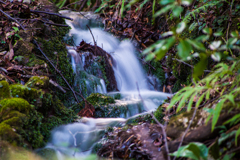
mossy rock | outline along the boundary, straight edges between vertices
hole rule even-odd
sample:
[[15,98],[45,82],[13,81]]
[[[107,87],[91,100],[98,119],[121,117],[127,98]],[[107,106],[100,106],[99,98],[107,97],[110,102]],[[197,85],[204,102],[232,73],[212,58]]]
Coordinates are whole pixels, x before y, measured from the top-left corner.
[[24,141],[22,137],[19,133],[22,132],[22,128],[24,124],[27,120],[27,116],[26,116],[29,112],[31,108],[29,104],[26,100],[19,98],[12,98],[8,99],[4,99],[0,101],[0,138],[9,142],[12,144],[17,145],[23,145]]
[[[54,65],[57,66],[58,70],[63,74],[68,83],[72,86],[73,84],[74,76],[70,60],[67,56],[67,50],[65,46],[62,42],[63,36],[68,32],[63,31],[62,29],[56,28],[56,32],[57,30],[58,34],[54,35],[51,36],[51,40],[38,39],[38,43],[41,44],[42,44],[42,49],[45,54],[52,60]],[[64,94],[60,92],[56,92],[56,94],[62,101],[66,106],[70,106],[72,103],[72,99],[68,97],[72,96],[73,98],[73,95],[70,91]],[[68,87],[62,77],[58,74],[57,73],[53,67],[48,63],[48,71],[54,75],[55,77],[56,82],[60,85],[66,87]],[[63,32],[64,33],[59,33],[61,32]],[[61,34],[65,33],[64,34],[64,35]],[[38,52],[40,51],[35,51]]]
[[109,96],[104,95],[99,93],[92,93],[86,100],[92,104],[92,105],[97,106],[107,105],[110,104],[115,103],[115,102],[114,98],[113,98]]
[[21,143],[22,143],[23,140],[22,139],[20,135],[16,133],[14,128],[13,128],[9,125],[4,123],[0,123],[0,139],[3,140],[7,141],[13,145],[15,146]]
[[36,89],[32,88],[19,84],[12,84],[11,86],[10,84],[10,88],[11,96],[13,97],[17,97],[22,98],[26,100],[31,104],[34,104],[36,107],[41,106],[42,106],[42,98],[41,100],[43,92]]
[[32,43],[22,40],[18,40],[16,44],[15,44],[13,48],[14,48],[14,55],[16,56],[23,55],[21,56],[32,54],[32,49],[33,51],[34,45]]
[[49,87],[49,78],[45,76],[33,76],[33,78],[32,76],[26,84],[25,84],[27,87],[39,89],[45,89]]
[[33,55],[25,56],[24,55],[24,60],[23,58],[22,63],[28,65],[26,66],[33,67],[38,66],[46,64],[46,62],[44,60],[38,59],[35,55],[31,54]]
[[10,98],[10,92],[9,85],[7,81],[0,81],[0,100],[6,98]]
[[[174,139],[177,138],[183,134],[188,126],[192,118],[194,110],[189,111],[191,112],[185,112],[181,113],[178,115],[171,117],[169,123],[167,127],[166,132],[168,136]],[[203,110],[197,110],[196,114],[194,118],[190,128],[189,127],[189,131],[196,129],[196,128],[201,126],[205,124],[205,121],[208,115],[208,113]]]
[[4,99],[0,101],[0,111],[1,113],[5,112],[9,112],[11,110],[16,110],[22,113],[24,113],[28,114],[31,108],[31,107],[27,101],[21,98],[12,98],[8,99]]

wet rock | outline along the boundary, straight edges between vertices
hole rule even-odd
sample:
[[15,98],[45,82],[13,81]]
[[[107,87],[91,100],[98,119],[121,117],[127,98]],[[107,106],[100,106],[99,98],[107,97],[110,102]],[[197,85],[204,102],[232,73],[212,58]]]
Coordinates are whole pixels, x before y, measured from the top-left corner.
[[108,139],[106,143],[102,145],[100,149],[97,154],[100,156],[107,157],[118,158],[129,159],[133,158],[138,159],[149,159],[158,160],[163,158],[163,156],[160,151],[161,146],[163,146],[164,142],[161,129],[158,125],[146,123],[142,123],[134,126],[126,126],[123,128],[114,128],[113,132],[108,132]]
[[[193,111],[187,112],[180,113],[180,114],[173,117],[171,117],[166,130],[167,135],[172,138],[175,139],[179,137],[184,133],[190,122],[192,118],[193,112],[195,111],[191,110]],[[208,116],[208,114],[206,111],[202,110],[198,110],[190,128],[189,131],[193,130],[199,127],[204,125],[206,120]]]
[[32,49],[33,51],[34,45],[32,43],[22,40],[18,40],[16,44],[15,44],[13,48],[14,50],[14,55],[16,56],[20,56],[18,55],[24,56],[32,54]]
[[27,87],[39,89],[47,89],[49,86],[49,78],[45,76],[34,76],[30,78],[29,81],[25,84]]

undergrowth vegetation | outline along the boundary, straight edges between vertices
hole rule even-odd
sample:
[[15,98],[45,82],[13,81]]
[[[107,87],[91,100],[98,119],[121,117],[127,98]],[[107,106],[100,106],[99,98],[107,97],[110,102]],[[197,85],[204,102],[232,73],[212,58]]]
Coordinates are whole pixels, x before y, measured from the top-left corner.
[[[191,143],[182,147],[179,145],[178,150],[171,155],[178,157],[187,157],[193,159],[207,159],[210,157],[216,159],[231,159],[236,153],[239,142],[240,129],[238,125],[240,121],[239,104],[239,95],[240,91],[239,82],[239,77],[240,69],[239,62],[240,38],[239,33],[240,23],[238,18],[240,15],[240,5],[239,1],[231,0],[171,0],[128,0],[130,1],[122,0],[117,1],[113,0],[102,0],[101,4],[97,1],[85,0],[83,5],[91,6],[93,4],[99,4],[99,7],[94,11],[105,14],[104,10],[115,7],[118,10],[116,18],[124,19],[125,11],[129,11],[134,5],[137,11],[141,10],[148,2],[151,2],[152,11],[149,15],[150,23],[154,26],[158,25],[156,19],[159,18],[165,19],[168,27],[158,40],[144,50],[143,55],[146,61],[155,61],[159,62],[164,59],[175,63],[171,68],[173,73],[177,78],[177,73],[181,76],[180,72],[187,72],[185,78],[176,82],[177,85],[175,91],[179,91],[173,97],[167,109],[172,109],[176,107],[176,112],[186,109],[188,111],[202,109],[208,112],[208,117],[205,123],[211,122],[211,130],[213,131],[220,128],[221,134],[211,144]],[[217,126],[220,116],[230,113],[235,112],[234,116],[221,124]],[[57,2],[60,7],[76,2],[68,2],[66,0]],[[179,69],[176,63],[187,65],[189,69]],[[83,9],[82,5],[79,7],[75,6],[75,8]],[[234,139],[234,143],[231,143],[232,139]],[[193,111],[193,118],[195,116]],[[161,28],[161,26],[156,27]]]

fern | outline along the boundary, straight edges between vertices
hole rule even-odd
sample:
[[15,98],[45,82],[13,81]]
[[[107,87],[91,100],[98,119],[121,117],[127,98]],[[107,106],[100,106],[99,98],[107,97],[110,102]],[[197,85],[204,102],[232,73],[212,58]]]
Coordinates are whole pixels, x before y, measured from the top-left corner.
[[201,12],[206,12],[209,7],[212,7],[221,2],[226,1],[224,0],[218,0],[220,1],[215,1],[207,3],[204,5],[196,9],[191,12],[188,13],[183,20],[184,22],[189,23],[192,17],[195,19],[196,19],[196,14],[199,14]]
[[[190,12],[184,17],[183,22],[188,23],[192,20],[192,16],[193,17],[195,21],[196,17],[196,15],[200,13],[201,12],[207,12],[208,8],[211,7],[212,7],[221,2],[226,1],[224,0],[218,0],[220,1],[215,1],[207,3],[204,5],[196,9],[195,9],[191,12]],[[193,27],[196,27],[196,24],[194,24],[195,26]]]
[[213,130],[216,124],[221,112],[224,103],[227,101],[231,102],[234,106],[235,102],[234,99],[236,95],[240,90],[240,87],[236,86],[234,86],[235,89],[230,92],[225,91],[227,86],[229,88],[233,86],[231,85],[236,85],[226,81],[235,74],[235,67],[237,63],[238,62],[234,62],[231,67],[226,64],[222,63],[221,63],[217,65],[214,67],[214,71],[205,78],[198,82],[194,87],[188,86],[184,88],[174,95],[168,108],[169,109],[176,105],[178,102],[177,111],[178,112],[184,107],[187,105],[187,111],[190,111],[192,107],[194,100],[197,100],[195,107],[198,107],[197,108],[202,104],[204,100],[206,101],[210,99],[210,93],[213,91],[217,93],[219,97],[214,102],[218,102],[215,107],[214,109],[206,109],[208,110],[210,114],[207,120],[208,122],[212,117],[212,130]]

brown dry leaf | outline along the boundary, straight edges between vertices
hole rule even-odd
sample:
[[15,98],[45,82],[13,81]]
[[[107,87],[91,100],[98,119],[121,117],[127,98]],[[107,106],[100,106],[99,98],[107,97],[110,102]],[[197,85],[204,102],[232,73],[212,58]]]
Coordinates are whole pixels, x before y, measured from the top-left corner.
[[165,103],[160,107],[165,108],[167,108],[169,105],[169,103]]
[[78,114],[79,116],[84,117],[94,117],[95,112],[95,108],[90,104],[89,105],[86,101],[85,103],[85,108],[82,109]]
[[10,49],[5,56],[5,58],[6,58],[10,61],[13,59],[14,53],[13,47],[10,41],[9,45],[9,49]]

